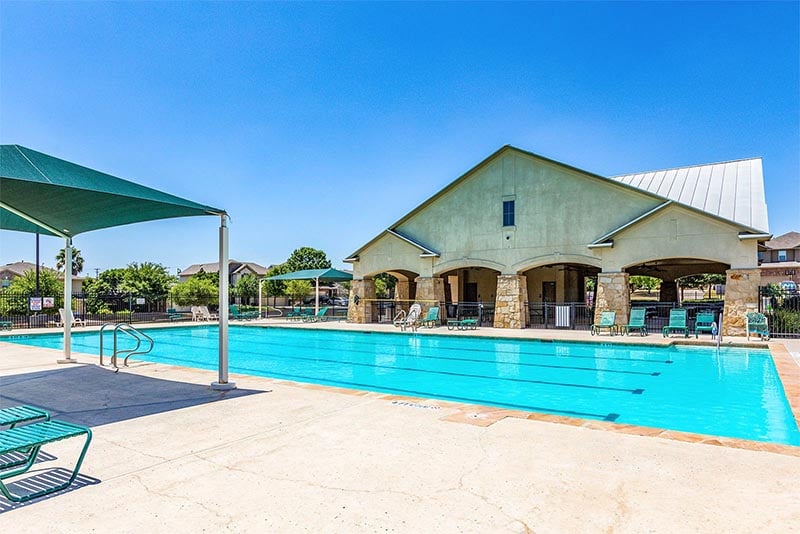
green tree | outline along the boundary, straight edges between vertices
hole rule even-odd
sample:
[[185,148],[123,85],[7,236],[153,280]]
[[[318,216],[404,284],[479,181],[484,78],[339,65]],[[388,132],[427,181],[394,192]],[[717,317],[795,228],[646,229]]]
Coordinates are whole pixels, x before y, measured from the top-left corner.
[[[79,249],[72,247],[72,274],[77,275],[83,271],[84,262]],[[66,263],[66,259],[65,257],[66,253],[64,248],[61,248],[56,256],[56,267],[58,271],[63,271]]]
[[629,277],[629,284],[634,290],[639,289],[645,289],[648,291],[648,295],[653,289],[659,288],[661,284],[661,280],[655,277],[638,275],[634,275]]
[[231,295],[246,298],[258,296],[259,283],[257,278],[250,274],[246,274],[239,278],[231,289]]
[[219,273],[210,273],[206,272],[201,268],[196,274],[191,277],[194,278],[205,280],[211,283],[218,288],[219,286]]
[[[266,296],[271,296],[275,297],[285,295],[285,288],[286,282],[278,280],[266,280],[263,286]],[[266,274],[267,278],[290,272],[285,262],[284,264],[277,265],[270,268]]]
[[680,278],[679,283],[682,288],[699,289],[708,289],[708,295],[711,299],[711,290],[713,285],[722,284],[726,284],[725,275],[719,274],[699,274],[697,275],[692,275]]
[[309,280],[291,280],[286,283],[285,293],[295,302],[301,300],[312,291],[312,286]]
[[292,252],[292,253],[285,263],[290,272],[309,269],[323,269],[331,267],[331,262],[327,257],[324,251],[308,247],[301,247]]
[[169,274],[166,267],[160,264],[148,262],[140,263],[133,262],[124,269],[123,280],[121,286],[124,292],[142,296],[160,297],[166,295],[170,289],[176,282],[175,278]]
[[218,287],[205,277],[191,276],[186,282],[179,283],[172,287],[170,295],[171,300],[176,304],[180,306],[195,305],[203,305],[218,302]]
[[[36,290],[36,277],[35,270],[28,270],[20,276],[14,278],[8,287],[0,291],[4,298],[0,299],[0,315],[20,314],[20,315],[28,313],[28,297],[34,295]],[[48,269],[40,269],[40,295],[45,296],[60,297],[63,292],[63,286],[54,272]]]
[[392,275],[384,272],[379,274],[374,277],[377,298],[388,298],[389,294],[396,286],[398,279]]

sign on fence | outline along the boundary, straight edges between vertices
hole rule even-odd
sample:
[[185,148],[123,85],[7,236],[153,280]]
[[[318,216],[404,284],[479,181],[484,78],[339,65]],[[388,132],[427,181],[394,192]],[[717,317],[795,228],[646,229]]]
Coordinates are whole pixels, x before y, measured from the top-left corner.
[[42,297],[30,297],[29,300],[29,309],[32,311],[41,311],[42,309]]
[[46,308],[53,308],[55,304],[54,301],[54,297],[43,297],[43,307]]

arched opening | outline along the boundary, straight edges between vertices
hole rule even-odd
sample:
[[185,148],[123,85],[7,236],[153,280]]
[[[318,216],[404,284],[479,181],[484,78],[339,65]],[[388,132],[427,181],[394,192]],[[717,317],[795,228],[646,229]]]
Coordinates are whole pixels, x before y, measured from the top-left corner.
[[520,273],[526,277],[528,300],[528,326],[534,328],[587,328],[593,323],[593,312],[596,281],[600,268],[592,265],[576,263],[554,263],[535,267]]
[[398,269],[394,270],[388,270],[378,273],[372,273],[364,277],[364,282],[372,287],[374,294],[371,298],[359,299],[361,305],[369,308],[365,312],[365,317],[369,319],[368,322],[386,323],[391,322],[398,311],[402,309],[407,311],[416,299],[417,290],[415,281],[419,274],[408,270]]
[[478,317],[480,324],[492,326],[494,319],[494,312],[497,287],[497,278],[501,271],[483,266],[466,266],[444,272],[439,275],[444,281],[444,292],[447,317],[459,319],[470,317]]
[[663,258],[625,267],[631,292],[630,308],[646,308],[646,321],[650,331],[658,331],[667,324],[670,310],[674,308],[685,308],[689,319],[693,321],[699,311],[712,312],[717,320],[724,307],[725,272],[731,267],[719,261],[694,258]]

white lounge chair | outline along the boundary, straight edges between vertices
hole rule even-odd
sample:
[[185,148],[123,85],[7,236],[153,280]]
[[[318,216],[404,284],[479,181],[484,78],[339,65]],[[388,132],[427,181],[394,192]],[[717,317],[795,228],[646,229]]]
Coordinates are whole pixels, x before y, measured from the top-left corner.
[[207,306],[200,306],[199,309],[202,316],[202,319],[206,321],[218,320],[219,318],[218,314],[212,314],[209,310]]
[[416,303],[411,306],[407,315],[403,319],[400,324],[400,327],[403,331],[407,328],[411,328],[413,332],[419,327],[420,323],[420,319],[422,311],[421,304]]
[[199,306],[191,306],[192,320],[193,321],[199,321],[203,319],[203,315],[201,310]]
[[[70,309],[71,325],[76,326],[85,326],[85,323],[83,319],[75,317],[73,312]],[[60,321],[56,323],[58,327],[63,327],[65,322],[65,310],[59,307]]]

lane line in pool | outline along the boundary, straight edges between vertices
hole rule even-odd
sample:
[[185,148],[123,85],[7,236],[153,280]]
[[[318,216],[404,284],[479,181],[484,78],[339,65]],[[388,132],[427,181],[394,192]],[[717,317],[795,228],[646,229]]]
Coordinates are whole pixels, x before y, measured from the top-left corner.
[[[373,364],[321,358],[314,358],[298,356],[288,356],[266,352],[257,352],[238,350],[236,352],[252,356],[262,356],[293,360],[339,364],[343,363],[359,367],[376,368],[430,374],[492,380],[507,381],[519,383],[526,383],[564,387],[570,387],[597,390],[622,392],[636,394],[640,394],[645,390],[640,388],[633,389],[627,388],[619,388],[608,386],[597,386],[582,384],[523,379],[507,377],[492,376],[446,371],[440,371]],[[196,364],[201,363],[190,359],[183,358],[169,357],[172,361],[187,362]]]
[[[597,368],[522,362],[507,362],[495,360],[472,358],[460,358],[445,356],[430,356],[406,352],[402,352],[396,356],[418,359],[459,361],[469,362],[484,363],[495,365],[509,365],[525,367],[534,367],[560,369],[567,369],[594,372],[638,375],[647,376],[659,376],[662,372],[656,371],[633,371],[614,369],[603,369]],[[263,346],[262,345],[286,347],[294,349],[315,349],[330,350],[329,348],[312,345],[302,345],[294,343],[278,343],[274,341],[262,342],[237,340],[239,346],[247,344]],[[348,352],[354,353],[374,355],[375,351],[348,348]],[[409,347],[402,345],[383,345],[385,346],[403,350]],[[673,363],[670,361],[639,360],[648,363]],[[160,344],[185,347],[185,345],[161,341]],[[455,348],[451,349],[435,347],[436,349],[454,351],[461,350]],[[524,353],[530,355],[540,355],[535,353]],[[616,357],[615,360],[628,361]],[[551,356],[553,355],[540,354],[544,356]],[[234,352],[240,349],[234,348]]]

